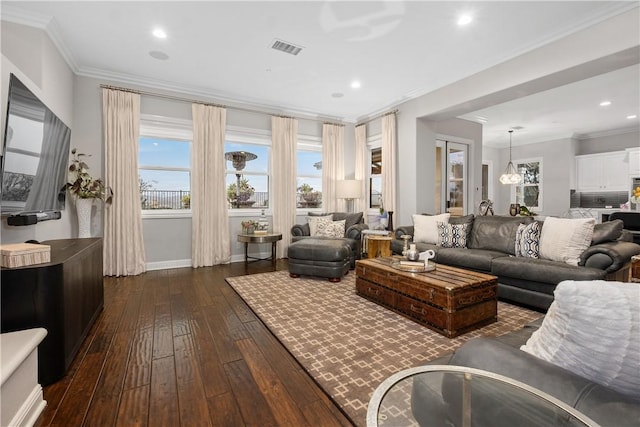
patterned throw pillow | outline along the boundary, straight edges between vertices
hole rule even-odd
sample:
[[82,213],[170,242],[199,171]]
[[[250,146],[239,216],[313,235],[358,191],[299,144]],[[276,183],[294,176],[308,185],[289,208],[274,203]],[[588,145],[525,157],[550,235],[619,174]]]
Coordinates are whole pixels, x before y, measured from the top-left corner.
[[522,257],[539,258],[539,247],[541,230],[539,222],[534,222],[527,225],[523,224],[520,224],[517,230],[515,242],[515,255],[518,257]]
[[346,220],[336,221],[325,220],[321,220],[317,222],[317,236],[329,237],[336,238],[344,238]]
[[309,225],[310,231],[310,236],[317,236],[317,225],[319,221],[326,220],[331,221],[333,220],[333,216],[334,215],[330,214],[329,215],[321,216],[307,216],[307,220]]
[[453,224],[442,222],[437,222],[438,232],[438,246],[445,248],[466,248],[467,242],[467,235],[470,224],[469,223],[459,224]]

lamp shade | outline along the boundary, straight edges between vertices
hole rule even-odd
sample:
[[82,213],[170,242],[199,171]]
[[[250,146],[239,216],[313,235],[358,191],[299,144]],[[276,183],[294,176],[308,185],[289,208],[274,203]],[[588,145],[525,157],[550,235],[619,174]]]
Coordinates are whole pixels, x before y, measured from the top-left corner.
[[338,180],[336,183],[336,197],[342,199],[358,199],[362,197],[362,193],[361,189],[362,181],[360,180]]

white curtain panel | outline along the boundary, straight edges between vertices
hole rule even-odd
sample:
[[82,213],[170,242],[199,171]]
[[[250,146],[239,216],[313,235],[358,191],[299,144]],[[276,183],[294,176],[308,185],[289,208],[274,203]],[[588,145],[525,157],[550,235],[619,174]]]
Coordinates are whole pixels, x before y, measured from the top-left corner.
[[295,224],[296,214],[296,189],[297,159],[296,155],[297,145],[298,124],[297,119],[272,116],[272,158],[271,177],[272,181],[270,202],[273,214],[273,224],[274,232],[282,234],[283,238],[277,249],[276,258],[286,257],[291,240],[291,228]]
[[389,113],[382,117],[382,124],[381,128],[382,132],[382,160],[383,164],[382,173],[382,183],[383,203],[386,211],[395,211],[396,199],[396,159],[397,147],[396,118],[396,113]]
[[355,127],[355,168],[354,179],[361,181],[361,194],[364,196],[359,199],[354,200],[354,212],[363,212],[363,217],[366,224],[368,221],[368,217],[366,213],[367,209],[366,182],[367,173],[366,169],[367,165],[367,154],[366,139],[367,137],[366,124]]
[[231,249],[225,179],[225,167],[224,150],[226,126],[226,109],[218,107],[194,103],[192,107],[193,131],[193,141],[191,157],[192,168],[191,187],[192,231],[192,267],[199,267],[216,265],[231,262]]
[[146,270],[145,248],[143,239],[138,164],[139,129],[140,117],[140,94],[103,88],[103,121],[105,148],[105,184],[113,189],[114,195],[112,205],[105,208],[103,266],[104,274],[108,276],[119,276],[138,275]]
[[324,123],[322,135],[322,148],[323,152],[322,159],[322,207],[325,212],[342,212],[346,211],[346,201],[343,199],[336,199],[336,180],[344,180],[344,164],[343,160],[344,154],[344,127],[340,125]]

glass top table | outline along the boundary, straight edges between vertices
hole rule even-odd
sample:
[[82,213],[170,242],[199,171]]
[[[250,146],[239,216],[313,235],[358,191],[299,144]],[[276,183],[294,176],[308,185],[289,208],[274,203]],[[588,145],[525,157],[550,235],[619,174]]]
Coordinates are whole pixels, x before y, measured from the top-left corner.
[[369,403],[367,415],[367,427],[452,426],[460,427],[499,426],[537,426],[599,426],[594,421],[565,403],[550,395],[525,384],[501,375],[477,369],[450,365],[431,365],[404,370],[386,379],[375,391]]

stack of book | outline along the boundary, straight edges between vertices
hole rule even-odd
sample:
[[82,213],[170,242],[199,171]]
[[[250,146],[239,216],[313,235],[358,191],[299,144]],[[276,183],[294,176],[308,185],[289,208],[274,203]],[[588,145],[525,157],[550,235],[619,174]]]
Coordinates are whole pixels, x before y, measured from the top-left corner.
[[50,262],[50,246],[41,244],[21,243],[14,244],[0,245],[1,263],[1,267],[14,268]]

